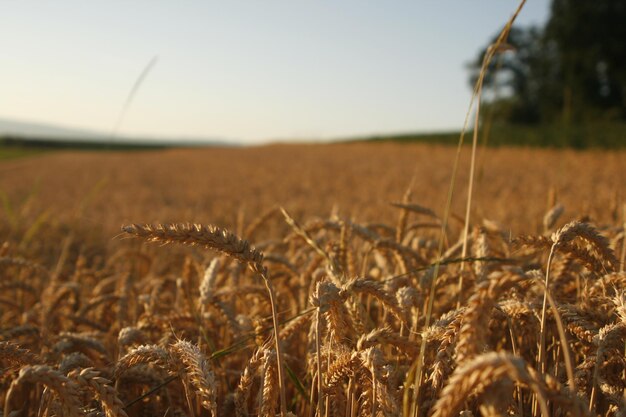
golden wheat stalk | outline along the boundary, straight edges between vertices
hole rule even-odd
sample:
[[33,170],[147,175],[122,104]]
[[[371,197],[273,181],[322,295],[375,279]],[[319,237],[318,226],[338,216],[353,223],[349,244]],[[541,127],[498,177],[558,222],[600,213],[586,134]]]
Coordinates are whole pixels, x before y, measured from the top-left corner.
[[153,225],[147,224],[142,225],[134,224],[122,227],[123,231],[131,235],[143,238],[148,241],[166,243],[177,243],[194,246],[199,246],[223,253],[240,261],[262,277],[269,294],[273,320],[277,368],[280,393],[281,411],[281,416],[285,417],[287,413],[284,372],[282,354],[280,343],[275,293],[272,282],[268,277],[267,269],[262,264],[264,258],[261,252],[251,247],[248,242],[227,231],[216,226],[185,223],[178,224],[157,224]]
[[81,388],[85,388],[93,392],[96,399],[100,402],[105,413],[106,417],[128,417],[124,409],[124,404],[119,398],[115,389],[110,385],[110,381],[100,376],[100,373],[92,368],[84,368],[86,369],[72,371],[68,376],[78,384]]
[[41,363],[42,359],[37,355],[13,342],[9,341],[0,341],[0,359],[14,365],[33,365]]
[[133,224],[121,227],[123,231],[131,235],[139,237],[151,242],[170,243],[178,243],[193,246],[198,246],[224,253],[251,267],[255,272],[264,273],[263,263],[263,256],[261,252],[251,247],[248,242],[227,231],[216,226],[187,223],[179,223],[177,224]]
[[125,355],[118,360],[115,367],[114,374],[117,379],[127,370],[140,364],[152,363],[156,364],[165,369],[170,369],[171,359],[166,350],[156,345],[142,345],[132,349]]
[[458,335],[458,342],[456,348],[456,359],[457,363],[461,364],[477,355],[484,350],[484,346],[488,340],[488,320],[492,313],[492,310],[500,295],[513,288],[517,287],[527,278],[522,275],[510,272],[504,273],[494,273],[487,281],[483,281],[475,288],[473,293],[468,302],[468,306],[463,316],[463,320]]
[[7,417],[11,415],[11,401],[17,390],[26,383],[37,384],[42,384],[55,393],[60,402],[61,410],[64,416],[71,417],[78,417],[82,415],[82,409],[78,387],[75,382],[63,375],[58,371],[46,365],[29,365],[20,369],[19,375],[11,384],[7,392],[4,404],[4,416]]
[[206,357],[197,346],[189,342],[183,340],[179,340],[170,347],[170,351],[177,356],[178,360],[184,365],[184,371],[194,388],[196,393],[200,398],[200,404],[206,409],[210,411],[213,417],[217,417],[217,393],[219,388],[210,364]]
[[473,394],[484,392],[491,385],[504,379],[510,380],[528,385],[537,396],[542,413],[545,417],[550,415],[547,406],[547,395],[540,380],[531,372],[523,359],[508,353],[490,352],[474,358],[455,370],[433,408],[432,417],[450,417],[458,415],[464,402]]
[[610,248],[608,240],[597,232],[591,225],[577,221],[573,221],[563,226],[551,236],[552,244],[548,258],[544,283],[545,289],[541,314],[541,320],[538,362],[542,373],[546,371],[545,332],[546,312],[550,290],[549,283],[551,265],[556,251],[566,246],[572,241],[577,238],[594,247],[597,254],[601,259],[605,261],[610,271],[614,271],[618,267],[618,262],[614,254]]

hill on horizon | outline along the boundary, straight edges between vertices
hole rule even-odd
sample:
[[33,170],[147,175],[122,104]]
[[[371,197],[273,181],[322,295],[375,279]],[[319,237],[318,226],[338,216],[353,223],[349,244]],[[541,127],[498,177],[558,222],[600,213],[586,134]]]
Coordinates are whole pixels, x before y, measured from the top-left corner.
[[136,144],[172,146],[192,146],[221,145],[234,146],[240,143],[235,140],[229,140],[214,138],[176,137],[141,137],[122,135],[113,136],[102,132],[87,129],[62,126],[50,123],[12,119],[0,116],[0,138],[6,137],[17,138],[21,140],[52,141],[107,143],[111,142],[118,143],[122,142]]

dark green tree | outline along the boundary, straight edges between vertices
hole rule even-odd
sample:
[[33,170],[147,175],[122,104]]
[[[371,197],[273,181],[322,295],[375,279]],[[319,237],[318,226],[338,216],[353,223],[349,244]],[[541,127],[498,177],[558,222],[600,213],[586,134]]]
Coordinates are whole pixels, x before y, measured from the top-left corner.
[[[557,123],[576,123],[600,121],[626,121],[626,0],[552,0],[551,14],[545,27],[514,27],[507,41],[513,50],[499,54],[491,64],[484,85],[486,107],[496,120],[522,124]],[[470,82],[474,85],[485,51],[485,47],[470,66]]]
[[547,42],[553,42],[558,55],[559,70],[563,86],[563,112],[566,123],[572,120],[617,119],[626,120],[626,3],[622,0],[596,0],[592,1],[576,0],[552,0],[551,16],[546,26],[544,36]]

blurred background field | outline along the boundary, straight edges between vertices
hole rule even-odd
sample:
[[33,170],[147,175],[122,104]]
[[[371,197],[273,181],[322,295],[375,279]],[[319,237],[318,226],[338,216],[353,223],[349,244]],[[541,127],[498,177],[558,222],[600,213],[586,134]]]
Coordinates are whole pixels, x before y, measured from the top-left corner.
[[[119,244],[113,239],[122,224],[133,222],[166,222],[187,221],[216,224],[234,230],[241,230],[261,214],[279,205],[284,206],[300,218],[325,217],[333,213],[363,222],[394,222],[399,211],[388,203],[401,201],[414,176],[413,201],[442,214],[456,148],[438,145],[365,142],[361,143],[186,149],[138,151],[50,151],[0,162],[0,187],[3,206],[0,227],[5,237],[24,243],[24,248],[52,243],[38,238],[54,231],[59,234],[71,232],[101,247]],[[478,160],[474,217],[494,220],[515,235],[523,231],[540,231],[544,213],[558,201],[567,208],[562,220],[586,216],[601,223],[618,221],[626,195],[626,151],[586,151],[500,147],[484,149]],[[457,230],[462,224],[469,160],[468,148],[463,151],[451,224]]]

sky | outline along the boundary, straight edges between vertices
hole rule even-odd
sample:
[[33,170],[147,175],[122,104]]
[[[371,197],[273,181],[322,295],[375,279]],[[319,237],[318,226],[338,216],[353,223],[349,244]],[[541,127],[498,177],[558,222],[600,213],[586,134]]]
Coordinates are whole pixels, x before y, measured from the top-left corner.
[[[39,1],[21,0],[0,2],[0,117],[59,125],[127,136],[162,138],[204,138],[256,143],[278,140],[321,140],[393,133],[449,131],[461,128],[470,99],[467,65],[498,31],[517,7],[518,0],[310,1],[139,1]],[[544,24],[549,14],[549,0],[528,0],[516,24]],[[130,92],[154,56],[156,60],[120,119]]]

